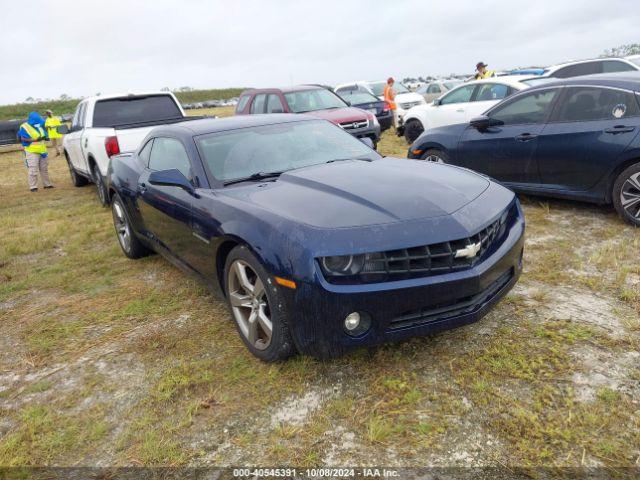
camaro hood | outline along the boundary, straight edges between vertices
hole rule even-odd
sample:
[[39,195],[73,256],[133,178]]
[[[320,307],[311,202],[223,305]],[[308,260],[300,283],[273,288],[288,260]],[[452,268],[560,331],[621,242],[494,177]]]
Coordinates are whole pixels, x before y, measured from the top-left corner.
[[245,183],[224,189],[223,194],[240,201],[247,202],[285,218],[318,228],[349,228],[393,223],[446,216],[458,210],[482,194],[488,187],[490,183],[486,178],[466,170],[444,165],[391,158],[386,158],[372,162],[352,160],[306,167],[283,174],[277,180],[260,183]]
[[368,119],[367,113],[360,109],[351,107],[346,107],[344,108],[338,108],[305,112],[305,115],[309,115],[324,119],[336,124],[352,121],[364,120]]

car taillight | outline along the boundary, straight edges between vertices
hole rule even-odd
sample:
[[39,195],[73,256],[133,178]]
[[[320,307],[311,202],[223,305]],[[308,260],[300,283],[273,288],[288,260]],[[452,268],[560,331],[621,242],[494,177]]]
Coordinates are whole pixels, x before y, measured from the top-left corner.
[[105,148],[106,152],[109,157],[120,154],[120,150],[118,140],[116,136],[110,136],[105,139]]
[[385,101],[384,104],[383,108],[383,112],[388,112],[390,110],[390,106],[388,102]]

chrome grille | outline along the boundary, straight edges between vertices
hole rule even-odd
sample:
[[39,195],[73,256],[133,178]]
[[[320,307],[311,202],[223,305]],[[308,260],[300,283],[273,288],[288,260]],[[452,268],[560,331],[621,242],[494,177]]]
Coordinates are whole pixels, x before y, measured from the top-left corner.
[[362,128],[367,127],[368,123],[368,120],[363,120],[359,121],[344,122],[340,123],[340,125],[343,129],[348,130],[353,130]]

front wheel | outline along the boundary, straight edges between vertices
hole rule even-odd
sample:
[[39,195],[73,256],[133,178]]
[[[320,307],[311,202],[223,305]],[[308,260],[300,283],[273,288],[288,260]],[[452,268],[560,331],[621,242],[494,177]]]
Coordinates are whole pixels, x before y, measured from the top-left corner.
[[615,208],[619,215],[625,220],[636,227],[640,227],[640,162],[629,167],[622,172],[615,181],[612,193],[612,197]]
[[286,304],[272,278],[246,246],[238,246],[229,253],[225,266],[225,290],[228,302],[239,333],[244,343],[253,355],[268,363],[284,359],[291,355],[295,351],[288,326],[288,314],[286,308]]
[[424,160],[437,163],[442,163],[444,164],[449,162],[448,155],[444,151],[437,149],[428,149],[423,155],[420,159]]
[[96,185],[98,198],[102,206],[109,206],[109,198],[103,176],[101,174],[99,169],[95,163],[92,169],[93,180]]
[[406,122],[404,129],[404,135],[407,142],[411,144],[424,132],[424,128],[421,122],[417,119],[411,119]]
[[85,177],[78,174],[72,164],[66,152],[65,151],[65,156],[68,166],[72,183],[76,187],[80,187],[86,185],[88,182]]

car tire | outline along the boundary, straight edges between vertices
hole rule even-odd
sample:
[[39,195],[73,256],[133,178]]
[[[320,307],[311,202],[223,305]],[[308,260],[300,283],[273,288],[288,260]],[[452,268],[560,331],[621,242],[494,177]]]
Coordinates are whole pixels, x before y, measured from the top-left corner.
[[150,251],[137,237],[135,234],[123,202],[117,193],[113,197],[111,203],[111,207],[116,234],[121,248],[123,252],[128,258],[137,259],[149,255]]
[[620,173],[615,181],[612,192],[612,198],[614,206],[619,215],[625,220],[636,227],[640,227],[640,163],[636,163]]
[[407,142],[411,144],[424,132],[424,128],[421,122],[417,119],[409,119],[404,126],[404,135]]
[[265,362],[273,362],[285,359],[294,353],[295,349],[288,325],[289,315],[282,295],[272,276],[269,275],[255,255],[245,246],[241,245],[231,250],[225,262],[224,277],[225,292],[231,313],[241,338],[251,353]]
[[92,174],[93,180],[96,186],[98,198],[102,206],[109,206],[109,198],[104,179],[99,170],[95,162],[92,167]]
[[442,163],[444,164],[449,163],[449,158],[447,154],[443,151],[439,149],[429,149],[422,155],[421,159],[427,161],[438,163]]
[[69,170],[71,178],[72,184],[76,187],[80,187],[84,186],[88,184],[88,180],[83,176],[78,174],[75,170],[71,163],[69,157],[65,151],[65,155]]

